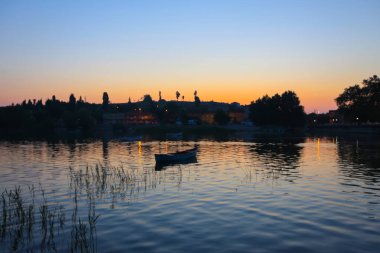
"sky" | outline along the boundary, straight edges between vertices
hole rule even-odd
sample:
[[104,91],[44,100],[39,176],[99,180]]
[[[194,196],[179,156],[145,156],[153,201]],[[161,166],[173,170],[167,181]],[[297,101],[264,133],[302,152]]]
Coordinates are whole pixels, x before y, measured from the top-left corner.
[[69,1],[0,0],[0,105],[19,103],[28,98],[47,99],[53,95],[62,100],[67,100],[72,92],[77,98],[81,96],[89,102],[101,102],[103,92],[107,91],[112,102],[116,103],[139,100],[145,94],[150,94],[156,101],[160,90],[165,100],[175,99],[177,89],[188,101],[192,100],[195,89],[202,101],[238,102],[247,104],[266,94],[271,95],[289,90],[296,91],[307,112],[319,111],[323,112],[336,108],[334,99],[346,88],[375,74],[380,75],[380,0],[260,0],[179,0]]

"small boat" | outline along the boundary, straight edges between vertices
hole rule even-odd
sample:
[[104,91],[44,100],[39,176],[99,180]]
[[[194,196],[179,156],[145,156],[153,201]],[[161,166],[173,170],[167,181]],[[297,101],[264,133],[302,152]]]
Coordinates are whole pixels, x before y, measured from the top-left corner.
[[182,132],[177,132],[179,133],[167,133],[166,136],[167,138],[172,139],[181,139],[183,136]]
[[139,141],[142,140],[142,136],[124,136],[119,138],[120,141],[129,142]]
[[160,154],[155,154],[155,157],[156,163],[173,163],[188,160],[196,158],[197,148],[193,148],[184,151],[174,152],[176,153]]

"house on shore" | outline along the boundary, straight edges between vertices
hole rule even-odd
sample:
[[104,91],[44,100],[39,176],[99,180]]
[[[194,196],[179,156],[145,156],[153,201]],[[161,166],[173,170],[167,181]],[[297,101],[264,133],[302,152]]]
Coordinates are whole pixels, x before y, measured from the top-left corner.
[[142,102],[123,104],[116,104],[114,107],[118,109],[113,112],[108,112],[103,114],[103,125],[124,125],[122,126],[138,125],[157,124],[160,122],[164,122],[174,124],[206,124],[210,125],[215,124],[214,116],[216,112],[221,110],[225,112],[231,119],[230,123],[235,124],[241,124],[249,120],[248,106],[242,106],[238,103],[221,103],[212,101],[208,102],[203,102],[197,105],[193,102],[183,101],[161,101],[157,102],[149,102],[151,103]]

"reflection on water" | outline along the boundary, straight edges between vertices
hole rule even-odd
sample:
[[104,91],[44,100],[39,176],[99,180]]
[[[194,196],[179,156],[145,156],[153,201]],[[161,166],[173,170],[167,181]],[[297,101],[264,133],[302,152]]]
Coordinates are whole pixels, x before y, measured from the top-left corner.
[[[0,212],[0,251],[11,252],[176,252],[250,252],[254,249],[259,252],[375,252],[380,247],[379,216],[380,206],[379,141],[330,137],[315,138],[255,139],[249,142],[227,141],[158,141],[127,143],[106,140],[79,142],[0,142],[0,191],[4,192]],[[154,154],[184,150],[198,145],[197,160],[156,168]],[[15,190],[14,185],[21,185],[21,191]],[[37,190],[30,190],[31,185],[38,185]]]
[[102,151],[104,162],[107,162],[108,161],[109,153],[108,148],[109,150],[108,145],[109,142],[106,139],[103,139],[102,142]]
[[156,163],[155,168],[156,171],[160,171],[164,169],[166,169],[172,167],[176,165],[194,164],[198,162],[197,161],[196,157],[192,157],[194,158],[184,159],[186,160],[181,160],[173,162],[163,163]]
[[260,168],[264,169],[268,176],[272,176],[273,179],[277,179],[280,177],[285,177],[291,181],[300,176],[298,171],[299,163],[303,147],[297,144],[303,143],[305,139],[299,138],[295,138],[290,140],[289,139],[273,142],[264,141],[258,142],[251,146],[250,150],[254,155],[255,159],[257,159],[260,163]]
[[380,175],[380,142],[372,141],[367,142],[363,142],[359,140],[349,140],[351,141],[341,140],[338,145],[339,163],[341,167],[342,172],[346,174],[349,177],[358,179],[362,179],[370,181],[377,180]]

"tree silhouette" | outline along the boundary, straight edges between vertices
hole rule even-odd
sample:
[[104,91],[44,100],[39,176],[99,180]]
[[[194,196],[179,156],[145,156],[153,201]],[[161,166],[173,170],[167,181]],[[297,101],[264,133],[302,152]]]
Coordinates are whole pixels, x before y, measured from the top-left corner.
[[145,103],[152,103],[153,101],[152,97],[148,94],[146,94],[145,96],[144,94],[143,101]]
[[69,98],[69,106],[70,110],[73,110],[71,111],[75,110],[76,104],[76,99],[74,95],[75,94],[71,94]]
[[300,101],[295,92],[291,91],[285,91],[282,95],[276,94],[274,96],[270,97],[266,95],[251,103],[250,108],[250,117],[256,124],[261,125],[276,125],[281,126],[294,127],[303,126],[305,122],[305,115],[303,106],[300,105]]
[[43,104],[41,99],[37,101],[35,106],[37,107],[35,108],[39,110],[43,108]]
[[145,96],[144,94],[143,101],[141,103],[140,107],[144,108],[143,109],[151,112],[157,108],[154,106],[154,102],[151,96],[152,95],[146,94]]
[[200,99],[197,95],[197,91],[195,89],[194,94],[194,101],[196,106],[199,106],[200,104]]
[[364,122],[362,121],[379,122],[380,120],[380,78],[376,75],[362,81],[362,88],[360,85],[356,84],[345,89],[335,100],[337,104],[339,111],[344,114],[346,121],[355,121]]
[[280,105],[282,117],[282,121],[283,125],[292,126],[303,126],[305,122],[306,117],[303,106],[300,105],[300,101],[295,92],[291,91],[285,91],[281,96]]
[[102,106],[104,110],[108,108],[109,102],[109,97],[107,92],[104,92],[103,95],[102,99],[103,101]]
[[176,98],[178,102],[178,98],[180,97],[180,95],[179,91],[176,91]]
[[74,95],[75,94],[71,94],[69,98],[69,104],[75,104],[76,103],[76,99]]
[[198,106],[200,105],[200,100],[198,96],[196,96],[195,99],[195,105]]

